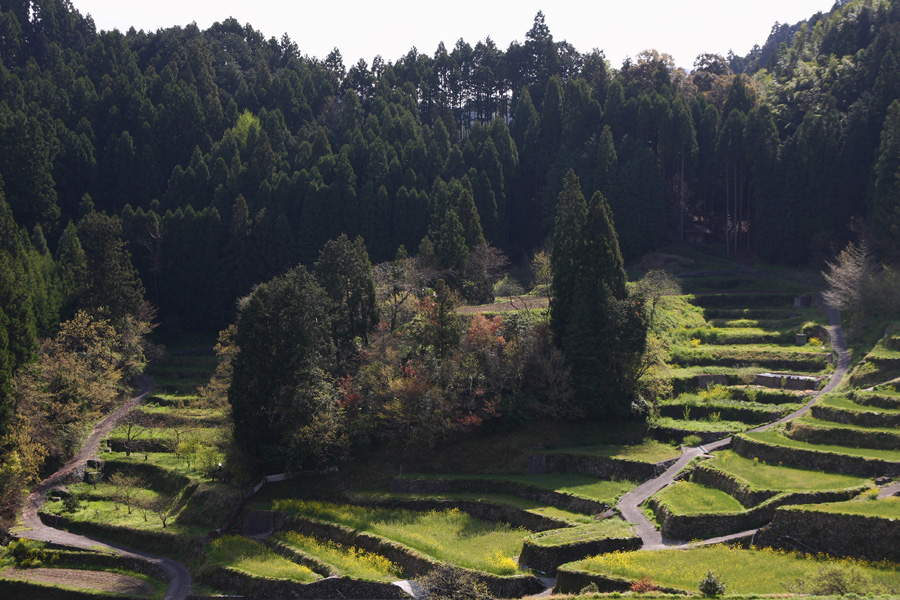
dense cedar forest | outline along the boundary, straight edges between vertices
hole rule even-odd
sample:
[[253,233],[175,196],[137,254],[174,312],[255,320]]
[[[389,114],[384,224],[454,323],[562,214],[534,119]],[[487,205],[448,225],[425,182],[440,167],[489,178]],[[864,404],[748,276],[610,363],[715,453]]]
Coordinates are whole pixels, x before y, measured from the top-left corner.
[[[274,437],[245,444],[276,444],[269,464],[303,463],[315,438],[340,453],[382,431],[401,438],[485,423],[500,414],[572,416],[628,413],[629,404],[591,409],[578,402],[588,394],[633,393],[636,382],[583,374],[610,360],[635,373],[645,348],[639,302],[627,295],[622,264],[673,241],[698,240],[779,263],[819,264],[850,240],[852,223],[868,221],[882,257],[896,257],[900,243],[900,0],[846,0],[800,24],[774,26],[769,39],[746,56],[700,55],[689,73],[656,49],[611,66],[599,49],[585,53],[554,37],[540,12],[523,39],[502,50],[489,38],[346,66],[337,48],[323,59],[302,55],[302,40],[267,38],[250,26],[228,18],[204,31],[194,26],[151,31],[100,31],[67,0],[0,0],[0,427],[4,453],[21,443],[26,420],[55,441],[37,450],[17,449],[25,473],[70,450],[57,433],[101,408],[145,358],[137,342],[153,318],[167,332],[215,333],[238,321],[221,339],[242,348],[274,347],[271,355],[304,365],[292,373],[272,372],[267,383],[248,375],[271,367],[245,351],[233,360],[232,398],[270,397],[301,386],[310,396],[298,401],[312,417],[290,447]],[[454,308],[491,301],[503,265],[545,260],[551,249],[556,310],[549,324],[483,319],[462,328]],[[232,401],[238,437],[272,416]],[[303,315],[271,332],[273,312],[292,305]],[[87,384],[73,375],[87,357],[104,376]],[[596,290],[564,269],[579,262],[595,278]],[[560,344],[574,370],[570,384],[560,384]],[[325,406],[338,405],[349,417],[337,429]],[[28,420],[27,397],[39,398],[41,417]],[[613,241],[608,248],[585,242],[597,234]],[[605,312],[584,304],[585,294],[600,300]],[[18,465],[0,472],[0,478],[21,477]],[[412,295],[418,302],[412,311],[402,301]],[[432,403],[410,409],[422,397]]]

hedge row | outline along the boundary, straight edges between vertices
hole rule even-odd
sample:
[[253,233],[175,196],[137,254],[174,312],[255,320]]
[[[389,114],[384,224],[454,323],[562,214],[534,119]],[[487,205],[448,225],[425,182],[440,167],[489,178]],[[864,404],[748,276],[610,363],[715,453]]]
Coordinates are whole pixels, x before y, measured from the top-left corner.
[[891,461],[816,450],[783,446],[755,440],[739,435],[733,439],[733,448],[736,453],[746,458],[757,457],[764,462],[814,470],[819,470],[866,477],[900,474],[900,461]]
[[[407,575],[415,577],[425,575],[441,563],[415,550],[377,535],[357,531],[351,528],[310,518],[275,513],[276,531],[294,531],[321,539],[329,539],[346,546],[355,546],[363,550],[381,555],[400,567]],[[495,596],[506,598],[516,598],[540,592],[544,589],[539,579],[531,575],[505,577],[464,569],[486,585]]]
[[865,448],[895,450],[900,448],[900,432],[876,431],[860,429],[851,429],[839,427],[830,427],[795,421],[789,423],[785,435],[796,440],[810,443],[829,444],[859,448]]
[[508,494],[552,505],[567,510],[589,514],[603,513],[610,508],[606,503],[561,492],[546,489],[520,482],[483,479],[455,479],[395,478],[391,483],[391,490],[400,492],[424,494],[429,493],[464,492],[487,494]]
[[735,400],[765,404],[776,404],[801,403],[805,401],[805,396],[797,394],[792,391],[757,387],[733,387],[729,389],[732,396]]

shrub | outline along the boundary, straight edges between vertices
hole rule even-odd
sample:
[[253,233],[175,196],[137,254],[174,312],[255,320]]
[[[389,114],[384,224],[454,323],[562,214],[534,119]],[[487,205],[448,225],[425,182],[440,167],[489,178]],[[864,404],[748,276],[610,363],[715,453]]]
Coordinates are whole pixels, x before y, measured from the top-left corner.
[[631,591],[638,593],[648,593],[657,590],[657,586],[651,576],[645,576],[633,582],[630,587]]
[[485,584],[476,580],[471,574],[459,569],[444,564],[430,571],[427,575],[416,580],[419,588],[415,598],[419,600],[493,600],[493,597]]
[[823,565],[814,573],[806,579],[797,579],[796,586],[791,586],[791,591],[797,591],[801,593],[815,595],[844,595],[852,593],[859,594],[865,594],[871,587],[872,583],[861,571],[858,567],[852,565],[846,566],[837,564]]
[[701,446],[702,440],[699,436],[695,435],[687,435],[683,440],[682,445],[689,447]]
[[11,542],[7,547],[7,553],[12,559],[16,566],[24,568],[35,567],[39,567],[47,561],[52,561],[56,557],[46,550],[43,543],[31,540],[23,539]]
[[699,583],[699,589],[702,594],[707,597],[715,597],[726,594],[726,586],[712,570],[708,570],[704,578]]

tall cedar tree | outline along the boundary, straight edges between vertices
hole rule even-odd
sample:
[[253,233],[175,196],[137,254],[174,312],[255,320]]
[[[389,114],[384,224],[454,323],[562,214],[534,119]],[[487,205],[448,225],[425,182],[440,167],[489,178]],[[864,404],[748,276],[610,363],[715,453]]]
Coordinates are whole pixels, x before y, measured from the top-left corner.
[[315,427],[317,419],[328,414],[334,406],[333,387],[327,373],[334,355],[331,333],[331,302],[326,292],[302,265],[257,287],[244,303],[237,323],[236,342],[238,351],[233,360],[233,375],[228,397],[232,410],[236,438],[248,454],[256,458],[261,468],[274,472],[302,466],[314,453],[304,433]]
[[587,416],[621,419],[629,416],[634,395],[638,364],[645,345],[647,327],[639,303],[628,298],[624,266],[609,206],[601,192],[594,193],[589,206],[585,202],[577,176],[571,171],[565,176],[563,192],[559,196],[552,262],[553,278],[553,296],[551,304],[551,326],[572,370],[572,385],[575,399]]
[[338,365],[343,365],[344,361],[353,351],[356,339],[360,339],[364,344],[368,344],[368,332],[379,320],[372,267],[362,236],[351,242],[345,233],[337,238],[326,243],[320,253],[319,258],[315,265],[316,278],[331,300],[333,341],[337,352],[336,360]]

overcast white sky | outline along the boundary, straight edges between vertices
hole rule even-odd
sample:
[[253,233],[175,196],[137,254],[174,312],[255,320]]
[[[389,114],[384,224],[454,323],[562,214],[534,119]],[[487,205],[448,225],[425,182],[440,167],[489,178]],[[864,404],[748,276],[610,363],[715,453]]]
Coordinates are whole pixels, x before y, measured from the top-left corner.
[[756,42],[762,45],[775,21],[791,24],[830,9],[834,0],[563,0],[451,1],[395,0],[369,1],[350,0],[302,1],[248,0],[72,0],[76,9],[91,14],[98,28],[127,30],[131,26],[149,31],[194,22],[202,29],[232,16],[262,32],[268,38],[286,33],[298,44],[303,54],[324,58],[335,46],[340,50],[347,68],[363,57],[369,65],[376,54],[393,63],[415,45],[420,52],[433,55],[440,40],[450,49],[460,37],[472,45],[488,36],[504,51],[512,40],[523,41],[538,10],[542,10],[555,41],[566,40],[582,53],[597,47],[603,51],[617,69],[624,59],[650,47],[672,54],[679,66],[691,69],[695,57],[702,52],[746,54]]

